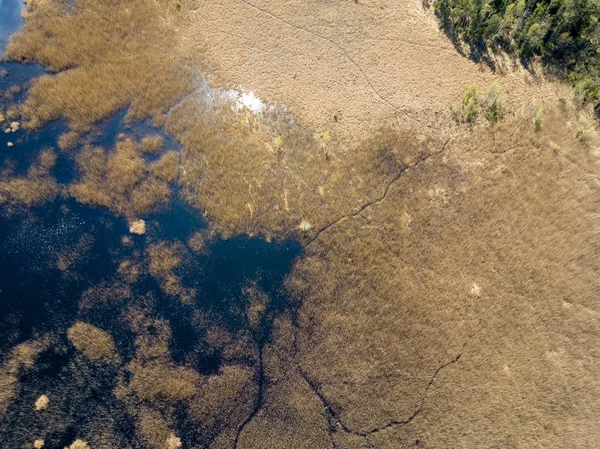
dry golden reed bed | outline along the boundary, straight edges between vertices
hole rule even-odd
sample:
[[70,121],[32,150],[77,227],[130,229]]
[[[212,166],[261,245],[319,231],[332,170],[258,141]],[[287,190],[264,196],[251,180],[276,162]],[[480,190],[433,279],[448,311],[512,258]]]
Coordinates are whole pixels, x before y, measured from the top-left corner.
[[159,1],[137,0],[124,3],[89,0],[78,1],[76,6],[69,1],[30,1],[27,5],[27,18],[22,32],[12,38],[4,56],[8,59],[39,62],[56,74],[43,76],[36,80],[21,111],[26,120],[25,126],[35,128],[48,121],[63,117],[69,120],[72,131],[87,132],[93,124],[123,108],[129,108],[128,117],[133,120],[150,116],[159,118],[161,113],[188,90],[190,70],[183,62],[181,55],[172,49],[177,45],[174,34],[180,15],[172,1]]
[[107,154],[106,150],[101,148],[85,147],[77,154],[76,159],[80,176],[68,189],[70,194],[79,202],[87,205],[107,207],[116,214],[125,216],[131,220],[146,214],[169,202],[171,194],[169,183],[173,183],[179,176],[179,155],[174,152],[166,152],[155,162],[147,163],[143,156],[144,146],[128,138],[118,140],[115,150]]
[[[93,124],[127,106],[129,120],[150,116],[159,124],[166,121],[167,129],[183,144],[182,183],[187,189],[190,203],[206,211],[220,234],[262,234],[268,237],[297,233],[300,223],[306,222],[318,230],[340,211],[357,208],[374,195],[396,168],[418,156],[402,146],[423,138],[415,133],[384,128],[351,152],[341,151],[335,136],[325,132],[316,134],[293,123],[286,114],[275,112],[268,117],[259,118],[246,111],[238,114],[227,111],[207,112],[203,95],[189,95],[170,112],[167,119],[162,113],[186,94],[193,93],[193,84],[200,81],[190,72],[177,44],[176,29],[183,20],[185,6],[179,11],[169,2],[143,2],[127,5],[88,1],[71,10],[66,3],[30,3],[28,19],[22,32],[13,38],[6,53],[9,59],[40,62],[58,74],[36,80],[21,111],[25,126],[34,127],[57,118],[66,118],[73,132],[61,136],[60,147],[66,150],[73,147],[80,133],[88,131]],[[106,159],[99,150],[87,149],[77,157],[85,179],[69,190],[82,203],[104,206],[129,217],[146,213],[168,196],[164,181],[174,180],[173,172],[158,174],[168,161],[152,168],[157,177],[141,181],[142,171],[140,156],[120,143],[114,155]],[[159,150],[161,141],[147,137],[141,146],[150,152]],[[91,40],[73,39],[73,33],[83,28]],[[110,30],[103,29],[105,19],[113,24]],[[441,140],[431,143],[441,147]]]
[[0,174],[0,203],[8,213],[13,209],[18,208],[23,206],[28,207],[40,205],[58,196],[60,192],[60,188],[51,172],[55,165],[56,161],[56,156],[51,149],[47,149],[41,151],[37,162],[31,165],[26,176],[16,176],[12,174],[10,168],[4,168]]

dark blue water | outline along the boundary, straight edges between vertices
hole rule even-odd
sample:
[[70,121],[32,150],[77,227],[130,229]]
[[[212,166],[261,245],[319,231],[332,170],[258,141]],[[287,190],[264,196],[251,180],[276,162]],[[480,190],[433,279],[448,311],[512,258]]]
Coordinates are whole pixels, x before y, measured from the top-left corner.
[[[148,263],[144,255],[149,244],[161,241],[180,242],[184,247],[190,236],[209,227],[200,212],[185,204],[174,185],[169,207],[145,217],[148,231],[145,236],[133,236],[133,245],[122,244],[122,236],[130,236],[126,220],[104,209],[84,206],[65,196],[38,207],[10,211],[0,205],[0,365],[7,361],[14,345],[45,335],[52,335],[55,343],[42,353],[33,371],[22,374],[20,393],[0,423],[0,441],[10,441],[9,447],[20,447],[30,442],[29,432],[44,432],[34,417],[31,405],[40,394],[51,391],[62,409],[62,423],[46,434],[46,449],[62,448],[70,444],[78,433],[103,417],[115,420],[123,447],[144,447],[134,436],[132,419],[112,394],[117,376],[116,368],[104,367],[105,372],[86,373],[74,362],[77,354],[66,338],[65,331],[77,320],[91,323],[111,333],[124,364],[133,358],[135,336],[122,320],[126,304],[118,302],[89,310],[80,308],[81,295],[92,286],[118,284],[117,268],[124,259]],[[280,314],[292,311],[299,305],[287,296],[283,288],[284,279],[301,251],[301,245],[295,241],[272,243],[257,238],[237,237],[228,240],[212,239],[200,256],[185,248],[183,266],[178,269],[182,284],[196,292],[191,303],[186,304],[163,293],[157,280],[146,274],[131,286],[134,298],[153,297],[152,316],[168,321],[172,331],[171,349],[174,362],[188,366],[203,374],[217,374],[223,362],[222,354],[206,341],[206,326],[200,327],[194,319],[199,313],[212,323],[234,335],[252,335],[258,351],[269,339],[273,320]],[[73,159],[80,149],[64,154],[57,150],[57,138],[69,128],[65,122],[56,121],[35,132],[0,133],[0,171],[10,166],[12,176],[24,176],[43,148],[55,148],[59,159],[52,175],[65,187],[78,176]],[[1,110],[24,101],[30,82],[44,72],[40,66],[1,63],[0,91],[13,93],[0,99]],[[121,132],[137,139],[161,132],[147,123],[124,124],[127,111],[123,110],[97,126],[85,139],[110,151]],[[259,329],[250,326],[246,313],[248,300],[244,292],[251,283],[269,294],[270,301]],[[19,0],[0,0],[0,51],[6,43],[8,36],[19,29],[21,5]],[[57,269],[57,256],[74,247],[76,256],[67,273]],[[179,151],[178,142],[163,134],[166,149]],[[204,439],[193,430],[179,429],[191,441]],[[258,360],[249,354],[245,363],[259,371]],[[68,385],[79,385],[76,398]]]
[[[124,247],[120,238],[129,235],[126,219],[112,215],[107,209],[83,206],[70,199],[61,198],[43,206],[8,214],[0,210],[0,349],[4,350],[37,334],[52,330],[63,330],[69,319],[73,319],[81,293],[92,285],[114,278],[119,262],[136,254],[143,254],[149,241],[186,242],[195,233],[209,227],[199,212],[180,199],[178,189],[174,186],[170,206],[144,217],[148,231],[147,236],[133,236],[135,244],[130,248]],[[258,238],[237,237],[232,239],[211,241],[202,255],[190,257],[184,280],[198,291],[197,302],[215,313],[225,326],[233,328],[244,324],[239,322],[243,288],[253,281],[271,295],[278,297],[281,284],[291,265],[302,249],[298,242],[270,243]],[[12,166],[12,176],[24,176],[43,148],[56,148],[58,136],[67,130],[66,123],[54,122],[35,132],[0,133],[0,167]],[[159,131],[146,124],[124,125],[124,112],[98,125],[93,132],[93,141],[109,150],[120,133],[140,137],[148,133],[155,134]],[[61,250],[75,246],[83,235],[89,235],[95,244],[69,277],[59,273],[56,267],[56,259]],[[59,160],[53,172],[59,182],[66,187],[77,175],[73,162],[76,150],[66,155],[57,150]],[[166,138],[167,148],[178,149],[174,139]],[[9,66],[9,80],[20,66]],[[8,141],[15,142],[12,148],[5,146]]]
[[2,54],[10,36],[17,31],[18,31],[21,25],[21,13],[24,5],[21,0],[0,0],[0,54]]

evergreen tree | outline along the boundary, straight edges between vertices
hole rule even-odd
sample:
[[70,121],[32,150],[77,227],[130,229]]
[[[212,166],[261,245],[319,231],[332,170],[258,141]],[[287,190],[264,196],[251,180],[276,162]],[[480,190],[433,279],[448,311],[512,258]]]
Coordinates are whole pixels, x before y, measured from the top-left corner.
[[600,115],[600,0],[436,0],[435,5],[438,16],[454,38],[461,39],[471,46],[478,46],[493,52],[499,48],[511,50],[525,61],[538,57],[546,64],[564,72],[566,76],[574,85],[582,101],[592,103]]

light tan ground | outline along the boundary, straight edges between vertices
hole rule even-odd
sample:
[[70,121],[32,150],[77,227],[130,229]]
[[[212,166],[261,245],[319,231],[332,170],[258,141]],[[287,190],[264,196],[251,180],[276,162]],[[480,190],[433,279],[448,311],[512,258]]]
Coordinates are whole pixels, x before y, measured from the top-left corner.
[[525,100],[529,107],[538,99],[555,97],[556,86],[534,80],[525,70],[512,70],[513,74],[501,76],[459,54],[439,28],[436,18],[417,0],[304,1],[226,0],[215,2],[195,0],[187,30],[183,28],[180,46],[185,53],[195,56],[194,49],[204,49],[216,84],[240,85],[264,99],[287,105],[301,123],[319,132],[329,129],[336,138],[364,138],[367,130],[379,127],[389,116],[397,116],[412,124],[425,123],[440,128],[446,126],[448,108],[459,100],[470,85],[477,84],[484,93],[492,82],[499,81],[506,89],[506,102],[514,107]]

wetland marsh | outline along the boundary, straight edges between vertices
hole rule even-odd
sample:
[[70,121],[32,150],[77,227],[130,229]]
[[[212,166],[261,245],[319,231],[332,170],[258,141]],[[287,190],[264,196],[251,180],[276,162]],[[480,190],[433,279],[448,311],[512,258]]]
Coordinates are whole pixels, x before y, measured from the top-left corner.
[[349,2],[146,0],[125,2],[92,0],[0,0],[0,132],[0,440],[6,448],[87,449],[262,449],[535,448],[597,448],[600,434],[595,422],[600,398],[598,335],[600,251],[600,138],[594,117],[576,101],[569,86],[498,56],[496,71],[463,57],[442,32],[433,11],[421,2],[369,1]]

